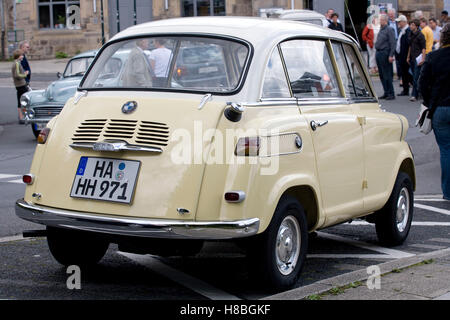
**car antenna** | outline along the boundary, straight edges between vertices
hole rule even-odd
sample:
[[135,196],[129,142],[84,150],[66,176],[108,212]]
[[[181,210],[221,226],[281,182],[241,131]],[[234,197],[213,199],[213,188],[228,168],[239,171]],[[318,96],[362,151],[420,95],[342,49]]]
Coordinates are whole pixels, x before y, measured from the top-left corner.
[[360,43],[357,32],[356,31],[351,15],[350,11],[348,7],[347,0],[344,0],[345,7],[347,10],[350,20],[354,33],[356,37],[356,40],[358,41],[358,45]]

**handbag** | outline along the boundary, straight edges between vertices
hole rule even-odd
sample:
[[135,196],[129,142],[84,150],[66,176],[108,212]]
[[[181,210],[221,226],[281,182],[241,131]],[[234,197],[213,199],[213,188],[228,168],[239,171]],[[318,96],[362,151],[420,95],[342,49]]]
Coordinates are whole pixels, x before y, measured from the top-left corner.
[[415,126],[419,126],[419,131],[425,135],[431,132],[432,130],[432,123],[430,118],[428,117],[431,110],[424,105],[422,103],[419,110],[418,118],[417,118]]

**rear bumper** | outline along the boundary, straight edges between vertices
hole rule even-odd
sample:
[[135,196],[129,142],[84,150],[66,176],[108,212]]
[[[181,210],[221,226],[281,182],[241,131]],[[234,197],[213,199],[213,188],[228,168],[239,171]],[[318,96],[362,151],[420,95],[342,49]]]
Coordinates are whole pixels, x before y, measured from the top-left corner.
[[152,219],[118,216],[102,215],[54,208],[30,204],[22,199],[16,201],[15,211],[17,216],[25,220],[53,227],[69,228],[73,230],[88,231],[113,235],[156,238],[201,239],[207,240],[241,238],[254,235],[258,232],[260,220],[256,218],[232,221],[195,221]]

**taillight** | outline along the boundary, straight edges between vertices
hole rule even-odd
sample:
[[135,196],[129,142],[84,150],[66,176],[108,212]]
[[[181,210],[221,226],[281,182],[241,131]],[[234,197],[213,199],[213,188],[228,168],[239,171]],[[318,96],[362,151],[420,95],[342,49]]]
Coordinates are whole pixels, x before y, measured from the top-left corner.
[[176,71],[177,76],[179,77],[187,75],[187,69],[184,67],[178,67]]
[[235,155],[240,156],[257,156],[259,155],[260,143],[260,138],[258,137],[243,137],[238,140],[235,151]]
[[47,127],[41,130],[39,135],[37,139],[37,142],[40,144],[45,144],[49,135],[50,131],[50,128]]
[[34,175],[32,174],[26,174],[22,176],[23,183],[24,183],[28,185],[29,185],[33,184],[34,180]]

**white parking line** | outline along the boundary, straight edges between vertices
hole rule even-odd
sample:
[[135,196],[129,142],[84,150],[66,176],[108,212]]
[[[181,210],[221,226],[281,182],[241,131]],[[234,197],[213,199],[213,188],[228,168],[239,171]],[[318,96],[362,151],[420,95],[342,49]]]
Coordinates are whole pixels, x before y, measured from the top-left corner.
[[122,252],[118,251],[117,253],[148,268],[157,273],[173,281],[198,293],[212,300],[240,300],[240,298],[216,288],[201,280],[195,278],[169,266],[157,259],[149,255],[140,255]]
[[0,174],[0,179],[9,179],[19,177],[22,175],[12,174]]
[[429,198],[430,199],[425,198],[414,198],[414,201],[419,201],[434,202],[442,202],[449,201],[441,198],[439,199]]
[[420,204],[415,203],[414,206],[415,207],[422,209],[423,209],[435,212],[440,213],[447,215],[450,215],[450,210],[443,209],[439,208],[436,208],[431,206]]
[[9,183],[14,183],[23,184],[23,180],[21,179],[16,179],[18,180],[15,180],[5,181]]
[[0,243],[6,242],[10,242],[15,241],[22,240],[24,239],[22,235],[18,235],[16,236],[12,236],[4,237],[0,238]]
[[[373,244],[351,239],[333,234],[326,233],[322,232],[318,232],[319,236],[326,239],[337,241],[368,250],[375,251],[384,255],[378,255],[377,258],[382,257],[390,259],[395,259],[414,256],[416,254],[413,254],[393,249],[379,246]],[[368,254],[356,255],[359,256],[368,258],[372,255]],[[342,255],[336,255],[339,256],[344,256]]]
[[[450,226],[450,222],[442,222],[424,221],[413,221],[412,224],[414,226]],[[343,224],[346,225],[358,226],[361,225],[372,225],[372,224],[366,221],[361,221],[353,221],[352,222],[348,224]]]

